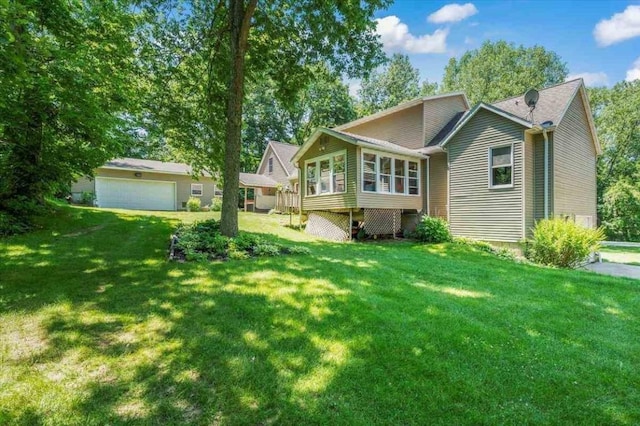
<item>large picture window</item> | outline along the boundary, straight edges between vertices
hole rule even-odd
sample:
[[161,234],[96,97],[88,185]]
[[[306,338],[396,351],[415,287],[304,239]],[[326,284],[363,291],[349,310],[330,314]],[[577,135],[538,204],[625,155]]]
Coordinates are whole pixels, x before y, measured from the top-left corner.
[[489,169],[490,188],[496,188],[509,187],[513,186],[513,148],[511,144],[507,146],[489,148]]
[[311,196],[346,192],[346,151],[327,155],[306,161],[306,196]]
[[386,155],[379,155],[367,152],[362,152],[362,192],[391,193],[405,195],[419,195],[419,183],[420,179],[419,172],[419,162],[406,159],[397,158]]

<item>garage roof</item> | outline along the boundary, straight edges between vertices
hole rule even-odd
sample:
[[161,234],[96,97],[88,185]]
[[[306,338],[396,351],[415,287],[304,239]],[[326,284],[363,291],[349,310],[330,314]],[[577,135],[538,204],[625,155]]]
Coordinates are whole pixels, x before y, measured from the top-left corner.
[[[186,164],[182,163],[166,162],[151,160],[128,158],[120,158],[109,161],[100,168],[151,172],[182,175],[192,175],[193,173],[192,167]],[[202,176],[212,177],[209,173],[203,171]]]
[[249,173],[240,173],[239,179],[241,187],[264,187],[273,188],[277,187],[278,183],[269,177],[264,175]]

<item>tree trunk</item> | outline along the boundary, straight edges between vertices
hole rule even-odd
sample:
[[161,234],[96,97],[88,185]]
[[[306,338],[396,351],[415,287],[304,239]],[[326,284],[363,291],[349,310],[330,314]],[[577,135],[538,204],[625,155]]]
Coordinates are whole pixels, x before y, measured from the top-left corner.
[[244,74],[245,56],[251,19],[256,7],[257,0],[249,0],[245,9],[244,0],[229,0],[229,13],[231,65],[228,89],[228,101],[226,113],[226,128],[225,143],[223,199],[220,228],[223,235],[230,237],[236,236],[238,232],[238,210],[239,170],[241,146],[242,113],[244,90]]

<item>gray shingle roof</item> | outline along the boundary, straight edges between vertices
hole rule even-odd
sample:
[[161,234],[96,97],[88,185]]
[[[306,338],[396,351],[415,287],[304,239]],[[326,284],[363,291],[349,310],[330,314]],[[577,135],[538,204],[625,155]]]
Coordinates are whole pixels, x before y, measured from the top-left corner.
[[462,121],[465,115],[469,113],[470,109],[466,111],[458,112],[454,116],[434,137],[426,146],[437,146],[446,138],[449,133],[453,131],[458,124]]
[[264,175],[249,173],[240,173],[239,179],[240,181],[240,185],[244,187],[265,187],[274,188],[279,184],[269,177]]
[[288,173],[290,175],[296,170],[295,165],[291,161],[292,158],[301,146],[281,142],[275,141],[270,141],[273,149],[282,162]]
[[[551,121],[557,125],[560,121],[570,102],[576,92],[582,83],[582,79],[576,79],[539,90],[539,99],[533,113],[533,119],[534,123],[539,124],[547,121]],[[529,108],[524,101],[524,94],[493,103],[492,105],[504,111],[521,118],[527,117],[529,113]]]
[[[151,160],[128,158],[120,158],[109,161],[101,167],[107,168],[133,170],[182,175],[188,175],[192,174],[192,169],[189,165],[182,163],[166,162]],[[204,172],[203,176],[211,177],[210,173]]]

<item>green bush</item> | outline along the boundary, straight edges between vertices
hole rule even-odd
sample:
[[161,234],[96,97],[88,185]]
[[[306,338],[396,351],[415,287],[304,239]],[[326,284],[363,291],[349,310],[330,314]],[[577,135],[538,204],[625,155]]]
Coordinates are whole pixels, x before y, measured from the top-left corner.
[[235,238],[229,238],[220,234],[220,222],[214,219],[199,221],[189,224],[182,224],[177,228],[175,233],[177,240],[175,247],[180,259],[180,252],[186,261],[204,261],[212,259],[244,259],[254,256],[277,256],[283,254],[307,254],[311,251],[305,247],[285,247],[279,244],[267,241],[264,237],[246,232],[239,232]]
[[80,203],[84,205],[90,206],[94,206],[94,203],[96,199],[95,194],[94,192],[84,191],[81,194],[80,199]]
[[443,219],[424,215],[416,227],[414,234],[419,241],[430,243],[439,243],[448,242],[452,240],[451,234],[447,222]]
[[194,197],[190,197],[187,202],[187,211],[192,212],[199,212],[201,208],[201,200],[198,198]]
[[587,229],[571,221],[560,218],[540,220],[534,229],[532,238],[528,243],[528,247],[524,255],[530,260],[540,264],[565,268],[573,268],[584,262],[590,253],[598,250],[600,241],[605,237],[602,229]]
[[457,244],[464,245],[486,253],[491,254],[504,259],[510,260],[514,260],[515,256],[512,251],[505,247],[496,247],[487,242],[459,237],[454,239],[454,242]]
[[211,203],[210,210],[216,212],[221,211],[222,209],[222,198],[216,197],[214,197],[211,201]]
[[23,221],[7,213],[0,211],[0,237],[8,236],[12,235],[19,234],[26,232],[30,229],[29,225]]

